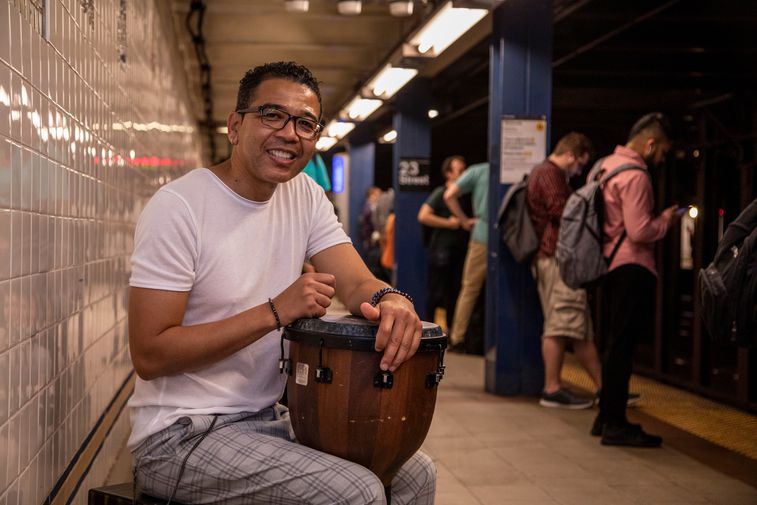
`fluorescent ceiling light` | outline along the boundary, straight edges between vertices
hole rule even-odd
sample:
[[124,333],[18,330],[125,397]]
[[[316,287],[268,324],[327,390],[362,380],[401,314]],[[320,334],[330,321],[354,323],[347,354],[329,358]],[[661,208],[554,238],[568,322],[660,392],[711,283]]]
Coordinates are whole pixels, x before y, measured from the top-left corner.
[[377,99],[365,99],[358,96],[351,101],[345,109],[347,115],[350,119],[360,121],[365,119],[381,106],[383,102]]
[[434,119],[435,118],[439,115],[439,111],[435,109],[429,109],[428,112],[428,116],[430,119]]
[[450,0],[440,9],[434,15],[416,35],[411,39],[410,43],[417,48],[419,53],[437,56],[485,16],[489,12],[485,9],[455,8]]
[[383,142],[386,143],[392,143],[396,141],[397,137],[397,131],[395,130],[390,130],[389,132],[385,133],[382,137]]
[[326,137],[334,137],[338,139],[342,138],[355,128],[355,124],[351,122],[343,122],[332,120],[326,127],[324,132]]
[[414,4],[412,0],[392,0],[389,4],[389,8],[391,16],[400,17],[405,17],[413,15],[413,10]]
[[337,143],[338,139],[333,137],[322,136],[316,143],[316,148],[320,151],[327,151]]
[[308,12],[309,8],[309,0],[285,0],[285,10],[289,12],[296,12],[303,13]]
[[361,0],[339,0],[337,5],[339,14],[348,16],[357,15],[361,14],[362,4]]
[[228,134],[228,127],[226,126],[220,126],[216,128],[216,133],[221,134]]
[[391,97],[400,89],[418,74],[418,70],[409,68],[393,67],[389,63],[368,83],[368,87],[375,96],[387,99]]

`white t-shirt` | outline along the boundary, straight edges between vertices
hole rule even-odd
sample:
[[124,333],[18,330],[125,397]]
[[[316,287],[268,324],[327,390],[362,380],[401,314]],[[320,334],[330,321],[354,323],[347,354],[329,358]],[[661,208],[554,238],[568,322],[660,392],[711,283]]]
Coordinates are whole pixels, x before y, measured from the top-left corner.
[[[225,319],[277,296],[300,276],[304,260],[331,246],[350,242],[322,189],[306,175],[300,174],[286,183],[278,185],[271,199],[265,202],[250,201],[236,194],[208,169],[199,168],[161,188],[148,203],[140,217],[136,230],[130,283],[133,287],[190,292],[183,323],[188,326]],[[279,374],[280,333],[273,331],[240,351],[202,370],[147,381],[137,378],[134,394],[129,401],[132,429],[128,445],[133,450],[148,436],[169,426],[184,415],[217,414],[258,411],[275,403],[282,395],[286,376]]]

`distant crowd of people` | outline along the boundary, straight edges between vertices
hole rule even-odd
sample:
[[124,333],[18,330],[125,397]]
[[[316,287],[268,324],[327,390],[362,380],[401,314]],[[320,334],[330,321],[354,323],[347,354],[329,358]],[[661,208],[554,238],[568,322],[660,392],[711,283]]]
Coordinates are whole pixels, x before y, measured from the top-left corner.
[[[591,141],[583,134],[572,132],[560,139],[551,154],[531,170],[527,185],[527,206],[539,243],[531,264],[544,317],[542,337],[542,356],[544,364],[544,387],[539,403],[545,407],[583,409],[599,403],[599,412],[590,432],[606,445],[653,447],[661,445],[661,437],[649,434],[626,418],[626,407],[639,401],[639,394],[628,393],[634,347],[641,337],[653,331],[656,274],[653,245],[664,237],[678,215],[676,205],[654,215],[654,197],[649,167],[662,162],[671,145],[672,135],[669,121],[661,113],[651,113],[638,120],[632,127],[627,141],[597,163],[589,178],[602,177],[621,166],[632,165],[634,169],[625,169],[602,184],[604,255],[608,260],[608,272],[601,280],[603,335],[595,339],[586,290],[569,288],[561,277],[555,253],[562,214],[571,191],[569,179],[582,173],[593,153]],[[464,158],[452,155],[441,164],[445,185],[434,190],[420,209],[417,221],[434,229],[428,249],[428,288],[427,317],[433,317],[436,307],[444,307],[449,327],[450,351],[462,351],[472,309],[486,277],[488,224],[487,213],[489,165],[482,163],[466,168]],[[560,379],[564,356],[569,346],[594,383],[597,393],[590,398],[568,389]],[[464,213],[458,199],[465,194],[472,194],[473,216]],[[471,231],[466,252],[457,230]]]

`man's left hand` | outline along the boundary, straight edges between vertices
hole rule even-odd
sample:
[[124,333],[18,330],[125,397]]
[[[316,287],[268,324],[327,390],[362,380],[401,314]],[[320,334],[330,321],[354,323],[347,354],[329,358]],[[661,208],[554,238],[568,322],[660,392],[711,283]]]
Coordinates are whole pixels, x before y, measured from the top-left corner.
[[399,365],[414,355],[420,343],[422,324],[410,301],[399,295],[389,293],[384,296],[379,304],[375,308],[365,301],[360,307],[362,314],[366,319],[380,322],[376,337],[375,350],[384,352],[380,366],[382,370],[396,371]]

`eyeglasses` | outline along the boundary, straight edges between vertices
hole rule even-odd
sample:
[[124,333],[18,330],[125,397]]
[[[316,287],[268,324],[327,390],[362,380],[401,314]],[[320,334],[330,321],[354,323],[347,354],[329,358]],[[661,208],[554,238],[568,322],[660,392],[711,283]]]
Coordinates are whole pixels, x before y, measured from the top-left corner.
[[290,120],[294,120],[295,132],[299,137],[307,140],[311,140],[315,139],[325,126],[323,124],[305,117],[293,115],[277,107],[269,105],[263,105],[259,106],[235,111],[240,114],[251,113],[256,113],[260,116],[261,123],[277,130],[283,129]]

